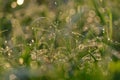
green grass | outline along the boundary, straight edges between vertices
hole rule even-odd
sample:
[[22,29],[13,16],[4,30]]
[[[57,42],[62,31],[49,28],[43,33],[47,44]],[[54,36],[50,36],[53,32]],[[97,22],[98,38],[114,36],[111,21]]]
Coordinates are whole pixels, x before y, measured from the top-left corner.
[[[83,1],[75,0],[62,0],[60,1],[56,0],[56,2],[46,0],[38,4],[32,1],[26,1],[23,5],[12,8],[10,7],[13,2],[12,0],[8,3],[6,0],[6,5],[0,5],[1,9],[0,10],[0,80],[119,80],[120,70],[119,68],[120,64],[119,59],[120,61],[120,54],[119,56],[120,48],[120,43],[119,38],[120,40],[119,32],[120,28],[119,27],[120,20],[116,17],[119,17],[118,12],[119,14],[119,5],[118,0],[113,1],[105,0],[107,1],[97,0],[92,0],[88,1],[84,0]],[[4,3],[5,1],[0,1],[0,4]]]

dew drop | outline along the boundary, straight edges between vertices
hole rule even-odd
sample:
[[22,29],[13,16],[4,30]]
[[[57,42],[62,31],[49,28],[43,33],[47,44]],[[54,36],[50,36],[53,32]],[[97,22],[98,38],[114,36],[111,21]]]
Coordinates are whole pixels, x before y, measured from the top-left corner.
[[33,30],[34,30],[33,26],[32,29]]
[[8,53],[8,56],[11,56],[11,53]]
[[99,39],[98,35],[96,38]]
[[108,41],[110,41],[110,38],[108,38]]
[[33,44],[34,42],[34,40],[30,40],[32,41]]
[[105,33],[105,29],[104,28],[102,29],[103,33]]
[[19,58],[19,63],[21,64],[25,63],[24,62],[23,58]]
[[5,39],[5,44],[7,44],[7,41]]
[[29,44],[29,46],[32,46],[32,44]]
[[12,2],[11,6],[12,8],[16,8],[17,4],[16,2]]
[[102,30],[104,31],[106,29],[103,28]]
[[55,5],[57,5],[57,2],[54,2]]

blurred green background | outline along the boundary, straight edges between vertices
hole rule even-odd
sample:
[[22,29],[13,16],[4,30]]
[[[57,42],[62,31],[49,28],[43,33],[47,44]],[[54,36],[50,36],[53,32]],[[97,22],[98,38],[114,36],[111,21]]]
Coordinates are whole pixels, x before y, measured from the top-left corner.
[[120,29],[119,24],[120,26],[120,17],[119,13],[120,5],[119,6],[120,0],[0,0],[0,80],[120,80],[120,35],[119,33]]

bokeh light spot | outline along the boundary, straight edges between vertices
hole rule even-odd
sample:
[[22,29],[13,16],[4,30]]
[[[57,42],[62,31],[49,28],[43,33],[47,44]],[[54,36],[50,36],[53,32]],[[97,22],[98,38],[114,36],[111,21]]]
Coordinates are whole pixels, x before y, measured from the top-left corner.
[[14,8],[18,5],[17,4],[16,2],[12,2],[11,7]]
[[22,5],[24,2],[24,0],[17,0],[17,3],[18,5]]

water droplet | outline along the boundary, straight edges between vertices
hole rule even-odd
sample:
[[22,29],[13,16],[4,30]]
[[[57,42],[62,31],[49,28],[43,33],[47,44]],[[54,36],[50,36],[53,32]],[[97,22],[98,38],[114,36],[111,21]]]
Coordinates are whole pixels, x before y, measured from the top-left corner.
[[33,44],[34,42],[34,40],[30,40],[32,41]]
[[34,30],[33,26],[32,29],[33,30]]
[[110,38],[108,38],[108,41],[110,41]]
[[8,56],[11,56],[11,53],[9,51]]
[[16,2],[12,2],[11,6],[12,8],[16,8],[17,4]]
[[57,2],[54,2],[55,5],[57,5]]
[[103,28],[102,30],[104,31],[106,29]]
[[98,35],[96,38],[99,39]]
[[103,33],[105,33],[105,29],[104,28],[102,29]]
[[23,58],[19,58],[19,63],[21,64],[25,63],[24,62]]
[[29,46],[32,46],[32,44],[29,44]]
[[10,50],[9,49],[8,45],[7,47],[6,45],[6,51]]
[[7,41],[5,39],[5,44],[7,44]]

